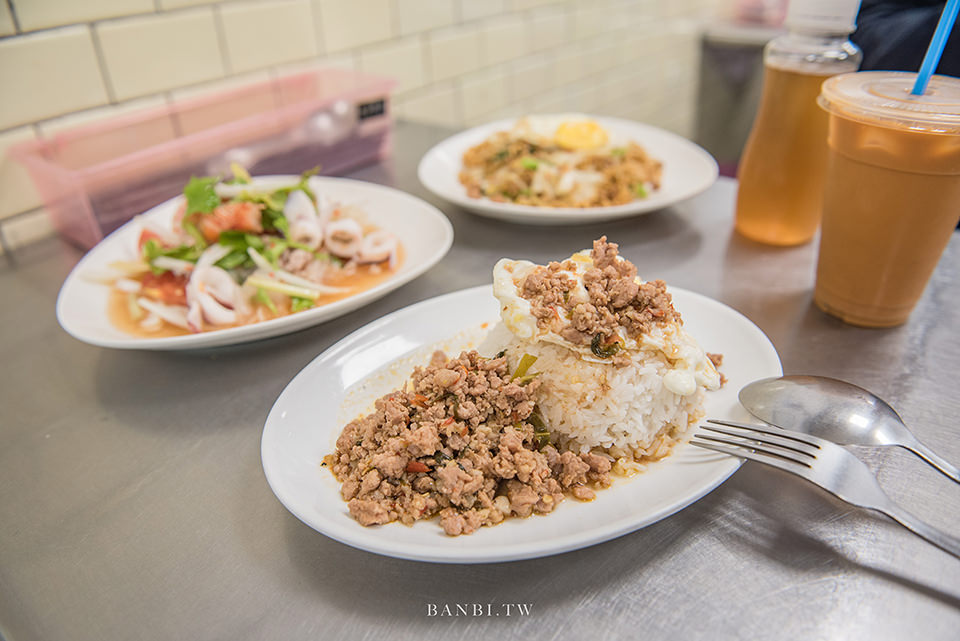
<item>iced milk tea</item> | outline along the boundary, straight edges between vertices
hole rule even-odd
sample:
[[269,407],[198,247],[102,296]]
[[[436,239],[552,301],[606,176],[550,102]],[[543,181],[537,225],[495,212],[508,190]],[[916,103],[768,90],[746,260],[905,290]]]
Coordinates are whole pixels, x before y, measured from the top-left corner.
[[819,307],[851,324],[876,327],[896,326],[905,322],[921,295],[960,217],[960,80],[935,75],[923,97],[908,97],[915,74],[884,72],[863,72],[835,77],[825,83],[820,101],[829,114],[827,176],[824,194],[823,221],[814,300]]

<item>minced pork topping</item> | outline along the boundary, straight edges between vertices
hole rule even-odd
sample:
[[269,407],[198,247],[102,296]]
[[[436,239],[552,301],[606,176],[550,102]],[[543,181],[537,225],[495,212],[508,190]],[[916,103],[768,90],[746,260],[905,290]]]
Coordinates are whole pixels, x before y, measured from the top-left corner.
[[568,492],[582,501],[594,498],[593,488],[609,486],[612,458],[592,453],[559,452],[552,444],[536,411],[534,397],[540,383],[535,376],[512,375],[504,355],[489,360],[472,350],[450,360],[441,351],[434,354],[428,367],[416,367],[407,385],[377,400],[373,412],[346,425],[338,439],[335,452],[324,459],[342,484],[341,494],[352,516],[364,526],[399,521],[408,524],[437,515],[447,535],[470,534],[481,526],[497,524],[509,516],[525,516],[552,512]]
[[682,322],[663,281],[638,282],[636,266],[631,262],[618,257],[618,244],[606,242],[606,236],[594,241],[591,253],[592,266],[583,273],[583,283],[589,300],[571,294],[578,284],[569,274],[577,272],[577,264],[571,259],[537,267],[524,277],[519,287],[520,295],[530,302],[532,311],[541,329],[552,330],[575,345],[593,344],[595,351],[616,340],[621,326],[629,338],[635,338],[647,332],[654,324]]

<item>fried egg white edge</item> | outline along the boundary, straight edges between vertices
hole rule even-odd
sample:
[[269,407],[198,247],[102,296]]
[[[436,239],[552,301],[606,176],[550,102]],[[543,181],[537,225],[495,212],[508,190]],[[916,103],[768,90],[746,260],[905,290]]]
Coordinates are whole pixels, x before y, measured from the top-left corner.
[[[622,336],[628,350],[653,349],[663,352],[673,367],[664,377],[664,386],[670,391],[681,396],[691,395],[701,386],[709,390],[714,390],[720,387],[719,373],[695,339],[678,324],[644,334],[638,342]],[[504,258],[496,263],[493,270],[493,287],[494,295],[500,303],[501,317],[506,328],[522,340],[543,341],[559,345],[578,353],[585,360],[602,363],[607,361],[597,358],[584,347],[574,345],[553,332],[540,332],[529,302],[519,294],[519,284],[537,265],[529,261]],[[563,270],[578,284],[572,294],[576,299],[587,298],[583,282],[583,274],[592,264],[589,252],[585,250],[571,256],[577,267],[576,274]]]
[[537,266],[531,261],[502,258],[495,265],[493,271],[493,293],[501,304],[500,311],[501,318],[505,326],[520,339],[528,340],[533,339],[537,331],[536,319],[533,315],[529,301],[519,295],[517,283]]

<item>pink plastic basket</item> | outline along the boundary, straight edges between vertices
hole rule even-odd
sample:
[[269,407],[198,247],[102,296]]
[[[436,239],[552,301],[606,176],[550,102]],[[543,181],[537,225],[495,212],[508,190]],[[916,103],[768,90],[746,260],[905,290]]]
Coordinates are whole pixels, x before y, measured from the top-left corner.
[[229,175],[230,162],[238,162],[254,175],[298,173],[320,165],[322,174],[336,174],[385,158],[392,150],[392,121],[389,105],[394,79],[338,69],[320,69],[180,101],[66,131],[52,138],[22,143],[11,149],[12,155],[28,169],[56,229],[68,240],[87,249],[130,218],[179,193],[192,175]]

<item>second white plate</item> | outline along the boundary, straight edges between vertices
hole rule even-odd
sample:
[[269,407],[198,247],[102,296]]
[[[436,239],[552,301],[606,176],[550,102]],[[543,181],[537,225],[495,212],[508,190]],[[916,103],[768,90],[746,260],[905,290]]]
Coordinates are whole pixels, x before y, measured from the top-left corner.
[[574,224],[604,221],[638,215],[661,209],[692,197],[707,189],[716,181],[718,174],[717,163],[709,153],[691,141],[657,127],[619,118],[590,116],[609,131],[614,140],[635,141],[663,163],[662,187],[644,199],[617,206],[586,208],[559,208],[500,203],[484,198],[470,198],[458,178],[464,153],[496,132],[511,129],[516,119],[497,121],[473,128],[446,139],[429,150],[418,165],[418,176],[422,184],[437,196],[479,215],[514,222],[543,225]]
[[[63,328],[77,339],[93,345],[120,349],[175,350],[207,348],[246,342],[291,333],[338,317],[380,298],[423,273],[442,259],[453,242],[453,231],[450,222],[438,209],[420,199],[395,189],[362,181],[331,177],[313,178],[320,184],[324,194],[338,201],[359,206],[371,222],[398,236],[406,255],[404,261],[395,273],[375,286],[344,299],[278,318],[242,326],[171,337],[144,338],[128,334],[113,325],[108,316],[109,287],[89,279],[91,274],[107,271],[113,261],[131,259],[142,225],[137,219],[132,220],[101,241],[76,265],[61,288],[56,307],[58,320]],[[178,196],[155,207],[143,214],[143,218],[162,226],[168,225],[183,198]],[[264,176],[254,178],[255,184],[277,187],[298,177]]]
[[[498,320],[498,303],[487,285],[430,299],[390,314],[350,334],[311,362],[285,387],[266,420],[261,443],[262,464],[269,484],[280,501],[305,524],[330,537],[354,547],[394,557],[433,562],[468,563],[496,562],[547,556],[603,542],[638,529],[671,515],[714,489],[739,467],[739,460],[687,445],[679,446],[673,455],[648,467],[644,473],[618,481],[587,504],[568,499],[549,515],[515,519],[460,537],[447,537],[435,520],[418,522],[410,528],[398,523],[365,528],[352,519],[339,493],[339,484],[321,460],[335,449],[336,439],[346,422],[371,409],[375,399],[399,387],[415,366],[425,363],[436,347],[452,354],[477,346],[488,328]],[[738,403],[737,392],[750,381],[783,373],[777,353],[763,332],[741,314],[718,302],[693,292],[670,288],[687,329],[707,351],[724,353],[723,371],[729,381],[718,391],[707,394],[707,417],[746,421],[750,417]]]

